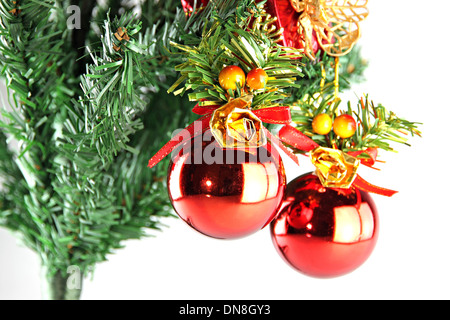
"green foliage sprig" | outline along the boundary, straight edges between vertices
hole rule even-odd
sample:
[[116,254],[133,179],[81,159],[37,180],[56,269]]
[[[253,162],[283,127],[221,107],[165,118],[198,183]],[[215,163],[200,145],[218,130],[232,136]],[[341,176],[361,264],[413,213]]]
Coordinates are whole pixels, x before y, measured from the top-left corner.
[[[363,150],[370,148],[377,148],[388,151],[395,151],[391,144],[393,142],[408,145],[408,135],[415,136],[420,136],[421,134],[417,127],[421,124],[417,122],[412,122],[399,117],[393,112],[386,109],[383,105],[374,103],[367,95],[359,99],[355,108],[348,102],[346,108],[340,108],[341,100],[336,98],[333,94],[329,93],[330,87],[326,88],[324,93],[317,92],[314,96],[306,95],[293,106],[291,112],[293,121],[301,132],[308,136],[317,143],[322,146],[332,148],[337,148],[345,152]],[[332,121],[341,114],[347,114],[352,116],[356,120],[357,126],[355,134],[348,138],[343,139],[337,136],[332,130],[326,135],[316,134],[312,128],[312,124],[314,117],[325,112],[331,117]],[[298,149],[297,153],[304,153]],[[360,157],[366,157],[362,153]]]
[[[213,16],[211,22],[203,25],[202,34],[197,43],[189,36],[184,44],[171,43],[185,56],[185,62],[175,67],[181,76],[168,91],[176,95],[191,91],[188,95],[190,101],[201,101],[206,100],[210,104],[224,104],[232,97],[239,96],[245,92],[244,88],[226,91],[219,85],[218,78],[220,72],[226,65],[238,65],[246,72],[256,68],[263,68],[269,77],[265,88],[254,92],[252,108],[260,108],[273,105],[277,102],[289,96],[288,89],[299,88],[296,80],[303,75],[301,69],[302,64],[300,60],[303,56],[298,50],[281,46],[276,43],[276,33],[263,32],[272,21],[265,18],[265,13],[261,4],[256,4],[252,1],[244,1],[236,12],[236,16],[224,20],[219,14]],[[181,85],[180,89],[176,90]]]
[[[159,10],[154,21],[151,15],[145,15],[142,22],[129,12],[110,19],[100,4],[95,7],[96,19],[91,25],[93,29],[81,30],[85,43],[83,59],[79,59],[79,47],[72,47],[72,31],[66,26],[68,1],[16,1],[0,0],[0,52],[1,74],[7,84],[9,105],[2,105],[2,118],[0,122],[0,171],[2,187],[0,193],[0,225],[18,233],[26,245],[38,254],[50,277],[65,279],[69,265],[78,266],[82,274],[86,274],[116,249],[123,247],[123,240],[144,237],[149,229],[157,230],[161,228],[160,218],[172,215],[165,189],[165,164],[149,171],[146,166],[148,159],[170,135],[173,128],[184,126],[187,120],[184,111],[191,106],[186,99],[173,97],[169,104],[165,91],[175,79],[174,66],[179,62],[176,58],[168,59],[164,48],[170,40],[178,40],[179,29],[184,23],[184,15],[178,7],[179,1],[149,2],[144,8],[157,10],[162,6],[166,11]],[[87,62],[83,76],[79,76],[79,64]],[[89,21],[91,15],[81,17]]]

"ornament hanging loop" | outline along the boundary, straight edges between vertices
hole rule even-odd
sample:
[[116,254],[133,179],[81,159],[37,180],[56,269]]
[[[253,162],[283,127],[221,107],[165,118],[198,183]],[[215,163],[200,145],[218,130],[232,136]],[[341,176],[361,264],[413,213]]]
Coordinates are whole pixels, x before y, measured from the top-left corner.
[[335,61],[334,70],[335,73],[334,78],[334,102],[336,103],[340,100],[339,95],[339,57],[335,57]]

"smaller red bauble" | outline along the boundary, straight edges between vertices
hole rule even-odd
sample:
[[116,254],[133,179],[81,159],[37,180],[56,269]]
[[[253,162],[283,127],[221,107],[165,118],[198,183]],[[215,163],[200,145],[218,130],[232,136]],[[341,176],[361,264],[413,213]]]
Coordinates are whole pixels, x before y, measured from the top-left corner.
[[333,125],[333,130],[338,137],[343,138],[348,138],[354,135],[356,131],[356,122],[353,117],[347,114],[343,114],[335,118]]
[[308,173],[293,180],[287,185],[285,198],[278,215],[271,223],[271,232],[272,240],[278,252],[289,265],[304,274],[314,277],[325,278],[341,276],[354,270],[364,263],[374,249],[378,236],[378,213],[370,194],[355,188],[345,189],[336,189],[323,187],[318,177],[312,173]]
[[172,158],[169,166],[167,182],[170,199],[175,210],[182,220],[199,232],[208,236],[221,239],[233,239],[247,236],[263,228],[270,223],[276,214],[283,198],[285,187],[285,176],[283,164],[279,155],[274,147],[270,144],[258,148],[248,150],[228,148],[220,148],[209,130],[197,137],[184,144],[179,152]]
[[246,77],[244,72],[239,66],[231,65],[230,66],[224,67],[219,74],[219,83],[222,88],[226,90],[237,90],[237,86],[237,82],[241,88],[244,86]]
[[247,80],[246,82],[248,87],[253,90],[257,90],[265,88],[266,84],[268,80],[268,76],[266,72],[263,69],[259,68],[255,68],[250,71],[247,75]]

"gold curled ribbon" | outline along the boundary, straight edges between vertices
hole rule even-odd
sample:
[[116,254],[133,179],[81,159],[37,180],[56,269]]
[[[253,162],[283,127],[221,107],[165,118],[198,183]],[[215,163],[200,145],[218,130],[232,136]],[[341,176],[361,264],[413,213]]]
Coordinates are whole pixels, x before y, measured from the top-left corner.
[[268,142],[263,127],[262,122],[250,109],[253,96],[251,95],[247,95],[242,97],[234,99],[214,111],[210,121],[210,128],[212,133],[216,140],[222,148],[240,148],[259,147],[264,145]]
[[311,161],[316,168],[316,172],[323,186],[337,188],[350,188],[356,177],[356,172],[361,161],[355,157],[349,155],[340,150],[322,147],[316,147],[310,154]]
[[291,4],[295,11],[301,13],[298,19],[298,32],[303,38],[305,54],[311,59],[315,59],[313,48],[313,30],[319,44],[326,53],[332,56],[342,56],[348,53],[353,47],[360,37],[360,33],[359,22],[363,21],[368,15],[368,11],[367,7],[368,0],[290,0]]

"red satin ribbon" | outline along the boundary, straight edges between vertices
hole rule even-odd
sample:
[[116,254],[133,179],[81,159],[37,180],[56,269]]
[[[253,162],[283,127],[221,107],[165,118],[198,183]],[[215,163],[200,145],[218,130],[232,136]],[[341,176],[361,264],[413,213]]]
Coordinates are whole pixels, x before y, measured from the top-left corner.
[[[295,128],[289,125],[285,125],[280,131],[279,134],[279,139],[284,142],[300,150],[308,152],[314,150],[319,145],[311,139]],[[373,185],[363,179],[358,175],[357,176],[352,185],[364,191],[374,193],[385,196],[391,196],[398,192]],[[348,152],[348,154],[355,157],[363,153],[369,154],[370,159],[362,159],[361,163],[369,167],[373,166],[376,160],[377,154],[377,148],[369,148],[365,150],[359,151]]]
[[308,152],[313,150],[320,146],[311,139],[295,128],[289,125],[285,125],[279,132],[279,139],[284,142],[300,150]]
[[167,143],[149,160],[148,167],[151,168],[153,167],[169,154],[180,144],[186,139],[185,132],[189,133],[190,137],[193,137],[199,134],[204,132],[209,127],[210,115],[209,116],[205,116],[197,120],[184,129],[184,130],[176,135]]
[[377,148],[368,148],[365,150],[348,152],[349,155],[356,157],[364,153],[368,155],[369,157],[369,159],[361,159],[361,163],[367,166],[371,167],[375,164],[378,153],[378,152]]
[[[203,117],[195,121],[187,127],[183,131],[176,135],[167,143],[149,160],[148,167],[152,168],[175,149],[181,143],[186,140],[186,133],[188,133],[190,138],[206,131],[209,127],[210,120],[213,113],[219,106],[200,106],[197,104],[192,111],[199,115],[203,115]],[[251,110],[260,120],[266,123],[279,124],[287,124],[291,122],[290,108],[286,106],[280,107],[273,107],[255,110]],[[272,142],[276,144],[293,160],[298,164],[299,164],[297,157],[279,142],[277,137],[273,135],[264,127],[264,130],[267,136]]]
[[[295,128],[289,125],[291,118],[289,107],[272,107],[252,111],[262,122],[277,124],[286,124],[279,132],[279,137],[272,135],[264,126],[263,128],[268,138],[281,149],[299,166],[298,158],[280,142],[283,142],[297,149],[308,152],[320,146],[318,144]],[[152,168],[177,147],[181,143],[186,140],[186,132],[191,138],[209,129],[209,124],[212,114],[219,106],[202,106],[196,105],[192,111],[199,115],[204,116],[195,121],[174,137],[167,143],[149,160],[148,167]],[[357,175],[353,183],[354,186],[364,191],[374,193],[385,196],[391,196],[398,192],[396,191],[376,186],[366,181]],[[348,154],[356,157],[363,153],[369,154],[369,159],[362,159],[361,163],[372,168],[376,160],[377,154],[377,148],[369,148],[365,150],[348,152]]]
[[358,175],[357,176],[353,182],[353,186],[357,187],[359,189],[364,191],[381,195],[390,197],[397,193],[399,191],[396,191],[376,186],[366,181]]

